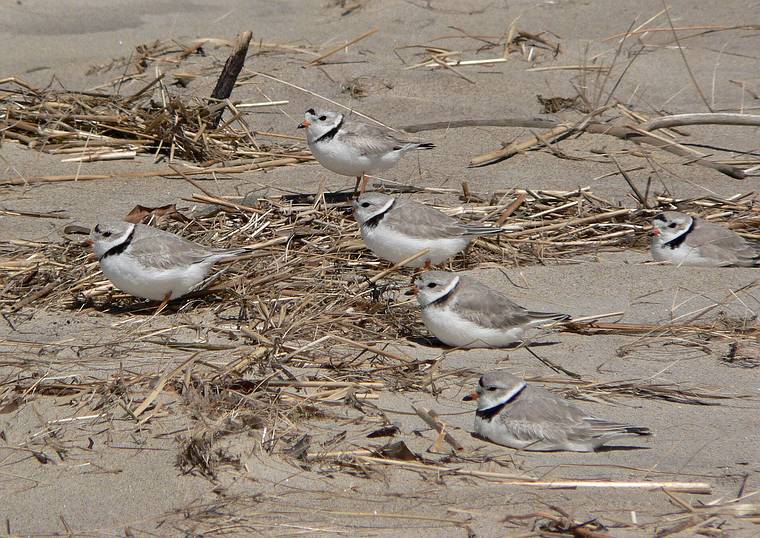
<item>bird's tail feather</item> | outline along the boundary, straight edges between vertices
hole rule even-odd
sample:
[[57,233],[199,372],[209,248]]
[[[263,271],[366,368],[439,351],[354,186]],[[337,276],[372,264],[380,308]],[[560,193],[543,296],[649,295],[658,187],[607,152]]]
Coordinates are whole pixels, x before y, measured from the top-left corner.
[[567,314],[558,313],[544,312],[528,311],[527,314],[537,322],[556,321],[563,321],[567,320],[571,318],[571,316]]
[[629,426],[624,427],[624,432],[630,434],[634,434],[643,436],[647,436],[651,435],[651,431],[649,428],[643,427]]
[[217,259],[219,261],[228,260],[242,255],[250,251],[244,248],[239,248],[237,249],[232,249],[228,250],[220,251],[216,253]]
[[501,233],[504,231],[503,229],[498,227],[494,227],[478,226],[469,225],[465,227],[465,231],[467,235],[471,235],[475,236],[480,235],[493,235]]

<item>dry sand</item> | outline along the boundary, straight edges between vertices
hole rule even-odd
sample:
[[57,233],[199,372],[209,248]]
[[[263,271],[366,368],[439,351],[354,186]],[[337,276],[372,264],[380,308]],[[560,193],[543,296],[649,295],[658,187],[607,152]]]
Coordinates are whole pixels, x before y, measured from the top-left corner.
[[[537,476],[545,479],[674,480],[711,483],[710,495],[670,494],[662,491],[521,488],[492,481],[379,466],[333,467],[293,459],[263,443],[273,432],[254,428],[219,441],[227,454],[240,459],[240,467],[220,465],[214,479],[183,474],[177,466],[177,438],[200,427],[198,414],[161,413],[139,425],[126,414],[68,422],[74,411],[67,397],[38,397],[0,415],[0,531],[15,534],[127,535],[222,534],[406,534],[460,536],[526,536],[530,519],[506,523],[506,515],[565,512],[578,521],[598,519],[612,536],[646,536],[684,521],[683,506],[730,500],[760,490],[759,370],[726,364],[727,341],[692,342],[676,337],[646,340],[635,336],[542,335],[538,354],[590,380],[680,384],[726,395],[751,395],[696,405],[633,396],[579,403],[603,416],[650,427],[656,436],[631,448],[588,454],[535,454],[512,451],[469,436],[473,407],[460,401],[481,372],[500,366],[525,376],[563,379],[523,350],[449,351],[425,341],[394,344],[397,350],[420,359],[446,355],[430,375],[440,376],[434,391],[400,387],[384,390],[374,404],[399,427],[399,435],[413,451],[425,455],[437,437],[412,411],[411,404],[434,408],[468,450],[464,461],[452,467]],[[0,77],[16,75],[34,84],[89,90],[119,76],[115,71],[87,76],[88,68],[131,53],[137,44],[168,38],[225,37],[250,29],[257,41],[318,47],[321,52],[375,27],[380,31],[319,67],[306,67],[298,54],[252,54],[246,65],[345,104],[392,125],[475,118],[540,116],[536,95],[573,97],[582,79],[572,70],[535,71],[519,52],[503,64],[459,68],[473,83],[446,69],[404,69],[418,59],[410,45],[435,45],[468,52],[468,58],[491,58],[501,54],[501,46],[475,54],[478,43],[464,33],[499,43],[511,22],[562,43],[559,57],[542,54],[538,67],[577,65],[594,56],[610,64],[618,41],[603,39],[642,23],[664,9],[660,1],[577,0],[489,2],[398,0],[364,2],[344,16],[340,15],[357,2],[315,1],[72,1],[64,3],[24,0],[0,5]],[[576,316],[624,310],[623,322],[654,324],[720,301],[722,315],[752,319],[760,306],[754,290],[730,294],[758,278],[754,269],[697,269],[644,265],[649,255],[642,250],[583,256],[571,264],[475,269],[474,273],[503,288],[523,305],[566,311]],[[606,159],[561,159],[547,151],[532,152],[489,167],[466,169],[468,159],[528,133],[525,129],[487,127],[425,132],[439,148],[407,159],[383,176],[403,184],[458,189],[465,179],[476,192],[520,188],[569,190],[588,185],[598,195],[631,207],[630,189],[619,176],[594,179],[616,170]],[[40,374],[110,379],[120,369],[151,374],[166,372],[187,357],[125,336],[135,325],[110,312],[24,309],[0,322],[1,354],[34,360]],[[137,204],[157,206],[189,197],[195,189],[183,180],[117,179],[1,189],[2,209],[42,212],[64,210],[67,221],[0,215],[0,240],[60,241],[63,223],[92,224],[98,216],[122,216]],[[743,81],[751,92],[759,92],[757,30],[679,33],[695,80],[715,110],[751,112],[758,102],[731,80]],[[645,45],[614,94],[646,114],[706,111],[669,32],[652,32],[626,43],[620,64]],[[657,152],[658,173],[646,168],[631,174],[642,186],[651,174],[654,190],[682,197],[744,193],[758,189],[756,178],[739,181]],[[387,439],[367,439],[366,434],[383,426],[380,414],[362,413],[350,405],[336,405],[332,417],[276,427],[292,445],[304,432],[333,450],[382,445]],[[351,182],[312,164],[223,178],[212,185],[219,194],[315,192],[322,180],[339,189]],[[151,159],[79,165],[5,141],[0,148],[2,178],[75,173],[119,173],[156,168]],[[233,97],[242,101],[289,100],[289,105],[247,116],[253,128],[291,134],[305,109],[322,103],[316,98],[283,84],[260,78],[235,90]],[[671,1],[673,26],[735,26],[751,22],[753,6],[741,1],[714,2]],[[142,321],[141,334],[182,324],[190,327],[170,333],[178,342],[196,339],[230,343],[223,335],[204,333],[204,318],[191,310]],[[710,126],[687,129],[698,143],[755,152],[757,129]],[[753,523],[724,511],[689,528],[713,536],[757,536]],[[563,141],[559,147],[567,155],[637,148],[608,137],[588,135]],[[366,98],[353,99],[340,88],[358,77],[371,88]],[[24,374],[0,363],[3,395]],[[203,79],[188,88],[191,94],[206,96],[214,79]],[[639,157],[620,155],[621,167],[641,166]],[[121,89],[127,95],[145,84],[136,80]],[[667,18],[661,16],[650,26],[668,28]],[[440,203],[459,204],[455,197],[437,196]],[[443,375],[462,369],[470,374],[462,378]],[[206,50],[223,60],[228,49]]]

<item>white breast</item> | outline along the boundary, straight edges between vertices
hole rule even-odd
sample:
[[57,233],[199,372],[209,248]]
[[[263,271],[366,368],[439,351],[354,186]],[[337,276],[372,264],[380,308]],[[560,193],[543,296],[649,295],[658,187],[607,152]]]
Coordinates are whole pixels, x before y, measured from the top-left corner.
[[652,258],[656,261],[668,261],[674,265],[697,266],[719,266],[720,262],[711,258],[705,257],[701,253],[700,249],[691,247],[685,243],[682,243],[674,249],[669,246],[665,245],[660,241],[656,240],[652,242],[651,249]]
[[425,325],[430,332],[443,343],[452,347],[467,348],[486,347],[505,347],[520,341],[525,331],[524,327],[520,326],[503,329],[486,328],[461,317],[450,307],[443,307],[429,306],[422,309],[422,318]]
[[196,264],[186,267],[179,267],[166,270],[153,268],[146,268],[126,252],[121,254],[105,257],[100,263],[102,272],[111,282],[115,287],[134,296],[162,302],[168,293],[171,299],[175,299],[184,295],[204,280],[211,265],[210,263]]
[[397,151],[393,151],[380,155],[362,155],[356,148],[334,138],[326,142],[308,144],[312,153],[322,166],[335,173],[348,176],[357,177],[362,175],[375,173],[389,169],[397,163],[400,157],[401,153]]
[[441,264],[465,249],[470,242],[470,238],[465,236],[442,239],[423,239],[406,235],[386,226],[381,219],[376,227],[362,226],[361,233],[367,247],[377,256],[393,263],[397,263],[424,249],[431,249],[428,254],[409,263],[407,267],[422,267],[427,260],[433,265]]

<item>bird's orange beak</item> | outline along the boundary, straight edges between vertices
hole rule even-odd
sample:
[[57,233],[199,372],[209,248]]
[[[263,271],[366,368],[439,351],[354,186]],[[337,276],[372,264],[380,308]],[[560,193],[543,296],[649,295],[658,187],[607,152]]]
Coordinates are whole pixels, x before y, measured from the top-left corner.
[[304,120],[304,121],[300,123],[297,127],[299,129],[310,127],[311,123],[309,120]]
[[661,234],[661,230],[658,228],[654,227],[650,232],[650,235],[654,236],[658,236]]
[[92,247],[94,243],[93,240],[89,239],[88,239],[84,241],[84,245],[89,246],[87,247]]
[[417,295],[419,291],[416,285],[415,284],[411,284],[411,287],[410,285],[412,295]]
[[462,398],[462,401],[470,401],[477,400],[479,396],[478,392],[477,391],[473,391]]

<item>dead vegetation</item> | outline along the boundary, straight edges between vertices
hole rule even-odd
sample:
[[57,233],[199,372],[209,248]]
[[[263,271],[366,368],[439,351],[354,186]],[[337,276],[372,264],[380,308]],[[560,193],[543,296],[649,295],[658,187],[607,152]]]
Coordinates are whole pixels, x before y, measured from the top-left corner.
[[[215,481],[223,469],[240,470],[245,462],[224,447],[227,440],[254,432],[261,453],[295,462],[300,467],[376,478],[386,466],[438,479],[479,480],[529,488],[635,488],[694,493],[710,492],[709,482],[656,480],[647,469],[632,481],[543,480],[489,454],[461,454],[455,432],[430,410],[414,410],[437,435],[430,451],[410,450],[388,416],[374,404],[381,391],[439,392],[472,376],[473,371],[441,371],[439,359],[417,359],[393,346],[424,335],[413,298],[405,294],[412,274],[375,260],[363,247],[345,194],[333,193],[240,199],[217,196],[194,182],[199,191],[187,202],[207,204],[199,213],[142,208],[135,214],[192,240],[221,247],[246,247],[249,253],[224,269],[211,287],[176,302],[161,328],[142,325],[154,309],[117,291],[101,275],[76,226],[65,229],[68,241],[58,244],[12,240],[0,242],[0,310],[10,326],[29,312],[107,312],[117,320],[105,342],[83,342],[72,358],[51,342],[5,340],[0,363],[8,372],[0,382],[0,413],[7,414],[43,396],[70,405],[71,417],[50,426],[51,431],[79,421],[108,426],[118,420],[137,430],[147,424],[186,415],[192,424],[177,437],[177,468]],[[40,90],[18,80],[6,80],[0,99],[4,137],[36,149],[82,162],[152,155],[156,161],[184,160],[186,165],[133,174],[205,179],[213,173],[235,173],[310,161],[300,139],[249,128],[243,110],[276,103],[214,103],[179,92],[215,70],[217,64],[190,72],[177,69],[209,40],[184,46],[162,41],[138,48],[134,57],[117,60],[98,70],[127,69],[114,85],[143,78],[158,59],[173,64],[177,89],[167,86],[168,72],[157,75],[132,94]],[[499,192],[409,187],[384,188],[392,192],[419,193],[447,200],[442,209],[465,220],[512,227],[497,238],[479,238],[467,253],[451,262],[450,270],[573,263],[604,251],[646,248],[649,219],[659,210],[676,208],[724,224],[753,240],[760,217],[752,191],[725,199],[713,196],[681,200],[647,186],[638,189],[619,167],[631,190],[628,208],[598,196],[588,187],[566,192],[515,188]],[[584,91],[571,98],[538,98],[546,111],[579,114],[577,121],[535,125],[549,129],[472,159],[472,166],[493,164],[526,151],[543,150],[567,158],[554,144],[565,137],[589,133],[604,134],[674,152],[677,130],[657,137],[650,131],[680,126],[642,117],[599,92],[595,99]],[[724,363],[745,368],[757,366],[757,324],[730,324],[724,320],[650,324],[603,323],[593,315],[564,329],[593,337],[598,334],[634,335],[653,340],[684,334],[700,342],[731,341]],[[684,384],[556,378],[540,378],[575,398],[605,401],[624,396],[696,405],[716,405],[748,396]],[[441,47],[423,46],[422,59],[408,68],[446,69],[469,81],[461,67],[498,64],[517,51],[533,66],[541,56],[561,54],[561,45],[543,34],[526,32],[512,25],[505,36],[476,38],[484,42],[477,52],[500,50],[503,56],[463,60],[462,53]],[[640,526],[663,536],[695,527],[711,530],[725,514],[757,521],[758,506],[736,500],[696,506],[668,492],[681,510],[661,525]],[[504,516],[504,523],[542,535],[611,536],[603,521],[582,521],[554,506],[548,510]],[[229,496],[212,505],[189,506],[182,516],[199,532],[215,533],[223,524],[237,525],[259,498]],[[138,344],[170,365],[158,373],[127,365],[98,375],[87,372],[103,355],[114,357]],[[346,434],[315,438],[308,432],[326,418],[360,421],[365,444],[346,443]],[[675,153],[734,177],[746,177],[756,162],[718,162],[679,148]],[[285,50],[308,56],[310,65],[322,63],[345,46],[323,52],[259,43],[257,53]],[[508,118],[408,126],[407,131],[480,125],[516,125],[522,121]],[[384,515],[466,529],[469,519],[459,514],[441,518],[411,513]],[[26,450],[43,465],[57,452],[55,435],[44,435]],[[5,180],[1,185],[105,178],[79,174]],[[614,65],[563,66],[595,75],[605,88]],[[268,515],[254,514],[237,531],[275,527]],[[345,91],[358,98],[372,85],[357,79],[345,85]],[[201,328],[181,316],[190,310],[203,322]],[[221,110],[228,114],[217,128],[209,120]],[[358,512],[334,516],[359,519],[369,514]],[[340,3],[349,13],[361,3]],[[501,471],[483,470],[486,464],[500,466]],[[612,112],[623,125],[611,126]]]

